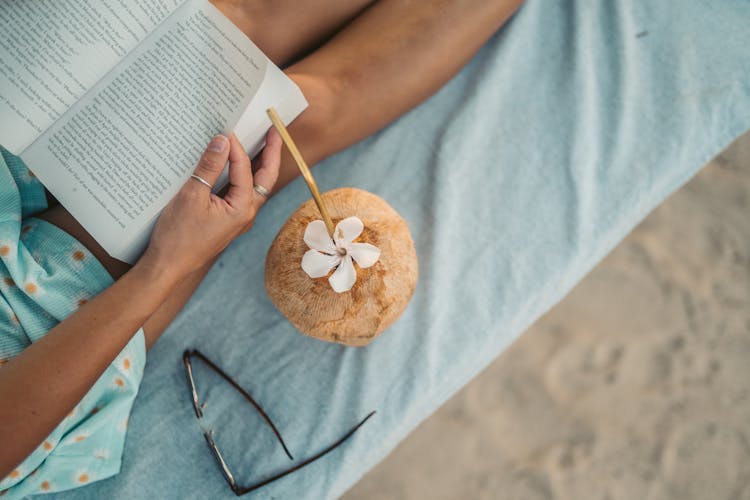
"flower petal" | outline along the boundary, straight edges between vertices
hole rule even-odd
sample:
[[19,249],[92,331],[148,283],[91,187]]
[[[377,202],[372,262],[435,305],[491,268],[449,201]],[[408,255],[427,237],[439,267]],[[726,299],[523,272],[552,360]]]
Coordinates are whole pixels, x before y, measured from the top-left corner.
[[339,246],[345,247],[349,243],[359,236],[362,232],[364,227],[363,222],[357,217],[352,216],[342,220],[337,224],[334,233],[334,237],[335,243]]
[[345,255],[341,260],[336,270],[329,278],[329,282],[335,292],[340,293],[350,291],[356,280],[356,271],[353,265],[351,256]]
[[350,243],[347,249],[348,252],[361,268],[368,268],[375,264],[378,260],[381,252],[379,248],[369,243]]
[[338,262],[341,258],[337,255],[328,255],[313,249],[311,249],[304,254],[301,265],[303,270],[312,278],[317,278],[326,276],[330,271]]
[[324,221],[320,220],[313,220],[306,227],[303,239],[309,248],[330,254],[336,254],[336,249],[325,225]]

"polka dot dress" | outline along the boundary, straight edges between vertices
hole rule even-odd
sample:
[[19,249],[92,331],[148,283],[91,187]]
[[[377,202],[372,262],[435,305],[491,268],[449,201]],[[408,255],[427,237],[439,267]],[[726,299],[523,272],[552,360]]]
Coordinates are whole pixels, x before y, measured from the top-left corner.
[[[0,369],[24,349],[41,338],[53,327],[111,284],[113,280],[96,258],[73,237],[55,226],[32,216],[47,208],[43,186],[17,157],[0,148]],[[79,487],[116,474],[119,470],[129,414],[141,380],[145,361],[145,345],[143,331],[139,330],[92,388],[49,436],[16,468],[0,481],[0,496],[3,500]]]

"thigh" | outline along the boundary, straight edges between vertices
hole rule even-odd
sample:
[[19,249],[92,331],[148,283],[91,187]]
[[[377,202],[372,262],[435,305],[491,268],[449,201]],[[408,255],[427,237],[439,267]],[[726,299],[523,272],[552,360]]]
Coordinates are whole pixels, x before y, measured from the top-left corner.
[[375,0],[309,0],[302,2],[295,0],[210,0],[220,10],[251,38],[256,45],[276,64],[283,67],[316,48],[329,38],[371,4]]

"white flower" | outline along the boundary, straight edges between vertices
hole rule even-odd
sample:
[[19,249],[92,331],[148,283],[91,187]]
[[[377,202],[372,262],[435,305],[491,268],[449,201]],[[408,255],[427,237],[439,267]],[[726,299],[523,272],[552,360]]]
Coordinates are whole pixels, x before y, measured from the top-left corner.
[[368,268],[376,263],[380,255],[380,249],[368,243],[356,243],[352,242],[362,233],[364,226],[362,221],[356,217],[349,217],[340,221],[336,226],[333,240],[329,235],[324,222],[320,220],[315,220],[309,223],[304,234],[304,240],[310,249],[304,255],[302,261],[302,268],[312,279],[326,276],[333,268],[337,269],[329,278],[329,282],[336,293],[342,293],[350,290],[356,281],[356,271],[353,264],[352,259],[362,268]]

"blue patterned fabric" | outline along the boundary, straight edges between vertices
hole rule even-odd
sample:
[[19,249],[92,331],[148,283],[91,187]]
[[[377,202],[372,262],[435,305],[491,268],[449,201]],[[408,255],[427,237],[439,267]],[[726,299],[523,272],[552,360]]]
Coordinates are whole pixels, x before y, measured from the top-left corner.
[[[44,335],[59,322],[112,283],[112,279],[96,258],[82,245],[72,237],[52,224],[32,216],[47,207],[44,188],[20,160],[0,147],[0,295],[0,367]],[[94,482],[117,473],[119,469],[129,414],[142,377],[145,361],[145,346],[143,333],[140,329],[83,399],[25,461],[0,482],[3,498],[21,498],[34,493],[60,491]]]
[[[417,425],[503,351],[530,324],[565,295],[637,223],[739,134],[750,128],[750,3],[746,0],[527,0],[519,12],[447,86],[394,124],[314,168],[322,190],[349,185],[372,191],[390,203],[409,222],[420,261],[420,280],[410,307],[392,328],[367,347],[356,349],[320,342],[300,335],[274,308],[263,289],[265,252],[285,219],[309,196],[301,179],[272,199],[262,211],[252,231],[238,239],[221,257],[191,301],[149,353],[149,362],[132,414],[120,475],[58,496],[72,499],[193,498],[235,498],[206,446],[193,411],[180,356],[186,347],[199,348],[230,374],[260,402],[278,426],[297,461],[326,447],[373,408],[379,412],[344,445],[319,461],[253,494],[253,498],[336,498],[393,449]],[[207,404],[204,414],[239,483],[247,484],[291,465],[261,419],[221,380],[195,368],[198,388]]]

